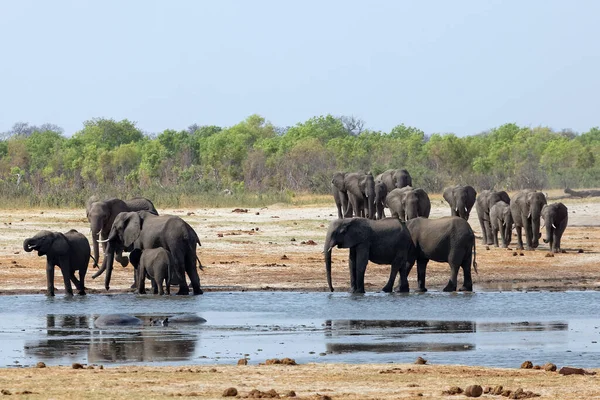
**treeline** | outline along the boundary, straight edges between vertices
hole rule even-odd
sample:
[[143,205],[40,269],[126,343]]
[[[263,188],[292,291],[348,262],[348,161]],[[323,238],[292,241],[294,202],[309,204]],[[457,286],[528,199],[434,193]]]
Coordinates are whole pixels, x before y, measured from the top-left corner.
[[600,129],[596,127],[582,134],[566,131],[557,132],[545,127],[530,128],[507,124],[476,135],[461,137],[451,134],[426,134],[417,128],[399,125],[388,132],[365,130],[363,121],[350,117],[322,116],[285,128],[276,127],[257,114],[235,125],[227,127],[193,125],[183,131],[169,130],[153,135],[144,134],[133,122],[126,120],[96,119],[84,122],[83,129],[66,138],[59,127],[47,123],[39,128],[19,123],[0,140],[0,199],[3,203],[19,201],[31,206],[81,206],[89,195],[124,196],[142,195],[161,200],[160,204],[176,206],[197,196],[220,193],[227,188],[236,195],[252,193],[290,194],[296,192],[329,193],[333,171],[371,171],[374,175],[390,168],[405,168],[409,170],[416,185],[430,192],[440,192],[443,187],[455,183],[468,183],[480,190],[493,187],[511,190],[530,188],[598,187],[600,182]]

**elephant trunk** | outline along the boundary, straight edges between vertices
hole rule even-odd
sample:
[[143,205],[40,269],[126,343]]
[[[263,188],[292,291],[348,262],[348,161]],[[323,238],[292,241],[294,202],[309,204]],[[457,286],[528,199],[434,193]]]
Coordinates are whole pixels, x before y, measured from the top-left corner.
[[32,242],[33,241],[32,238],[29,238],[25,240],[23,244],[24,251],[29,252],[33,251]]
[[532,235],[532,247],[536,249],[539,245],[539,237],[541,236],[540,225],[540,214],[539,209],[536,213],[536,211],[532,211],[532,216],[531,214],[532,220],[531,219]]
[[544,243],[548,243],[551,242],[553,233],[553,223],[550,221],[545,221],[545,226],[546,234],[544,239]]
[[458,198],[455,207],[455,211],[457,212],[459,217],[463,219],[468,220],[469,215],[468,214],[464,199],[460,198]]
[[93,255],[95,260],[94,267],[97,267],[98,265],[97,263],[99,259],[99,244],[98,240],[100,239],[101,227],[96,223],[92,223],[91,226],[92,235],[93,249]]
[[116,243],[112,241],[108,241],[106,251],[103,262],[101,267],[91,278],[95,279],[106,271],[105,282],[105,286],[106,290],[109,290],[113,266],[114,262],[114,258],[116,247]]
[[505,218],[503,227],[502,228],[504,231],[504,235],[505,241],[504,245],[508,246],[511,242],[512,238],[512,224],[513,226],[512,220],[507,219]]
[[335,245],[335,241],[331,239],[330,234],[328,234],[325,243],[324,253],[325,259],[325,263],[327,279],[328,286],[330,291],[333,293],[334,289],[332,285],[331,270],[331,255],[332,249]]

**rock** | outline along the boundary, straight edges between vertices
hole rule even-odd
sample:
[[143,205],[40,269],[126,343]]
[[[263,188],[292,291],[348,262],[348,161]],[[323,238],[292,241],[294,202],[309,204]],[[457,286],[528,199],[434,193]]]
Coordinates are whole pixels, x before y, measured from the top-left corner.
[[73,369],[82,369],[84,368],[82,364],[78,363],[73,363],[72,366]]
[[495,395],[501,395],[503,391],[503,386],[499,385],[498,384],[490,393],[490,394]]
[[237,365],[248,365],[248,360],[245,358],[241,359],[239,359],[237,363]]
[[451,387],[447,390],[442,392],[442,395],[454,395],[463,393],[463,391],[460,387],[454,386],[452,387]]
[[225,397],[233,397],[237,396],[238,392],[236,388],[232,387],[228,388],[224,391],[222,396]]
[[507,389],[508,390],[503,390],[501,394],[500,395],[504,397],[509,397],[512,393],[512,391]]
[[224,236],[223,233],[217,233],[217,237],[223,237]]
[[512,254],[513,256],[517,256],[518,254],[515,250]]
[[549,252],[545,254],[545,256],[546,258],[555,257],[554,254],[555,253],[551,253]]
[[290,238],[292,239],[289,241],[294,242],[297,240],[295,238]]
[[39,362],[36,364],[36,368],[46,368],[46,364],[43,362]]
[[257,389],[253,389],[247,396],[244,397],[249,398],[280,398],[280,395],[273,389],[270,390],[266,392],[261,391]]
[[248,213],[248,209],[245,209],[237,208],[233,210],[232,209],[232,213]]
[[297,365],[296,361],[294,359],[286,358],[288,357],[281,359],[281,364],[286,365]]
[[255,212],[255,215],[260,215],[260,212]]
[[308,245],[316,245],[318,244],[314,241],[312,240],[308,240],[306,241],[302,241],[301,244]]
[[578,252],[579,253],[584,253],[584,250],[583,249],[579,249]]
[[557,370],[557,366],[555,364],[548,362],[550,363],[546,363],[543,367],[545,371],[549,371],[552,372]]
[[520,368],[523,369],[532,369],[533,367],[533,363],[530,361],[526,361],[522,363]]
[[97,318],[94,322],[95,327],[100,328],[104,328],[118,326],[118,327],[129,326],[142,326],[142,320],[133,316],[125,314],[105,314]]
[[289,391],[284,395],[287,397],[296,397],[296,395],[295,391],[291,390]]
[[483,393],[486,394],[490,393],[493,389],[492,387],[488,386],[483,389]]
[[542,367],[538,365],[534,365],[533,368],[535,370],[541,370],[542,368]]
[[88,368],[86,369],[90,370],[91,368],[91,370],[95,369],[94,366],[90,365],[86,367]]
[[525,255],[524,252],[520,252],[519,255],[520,256],[524,256]]
[[483,388],[479,385],[470,385],[465,389],[464,393],[466,397],[480,397],[483,393]]
[[284,254],[281,258],[281,260],[289,260],[289,257],[288,256]]
[[423,359],[425,358],[419,357],[418,357],[415,362],[415,364],[424,365],[427,363],[427,360]]
[[12,395],[12,394],[9,390],[5,389],[2,389],[0,392],[3,395]]
[[485,249],[487,250],[490,250],[490,247],[488,246],[487,245]]

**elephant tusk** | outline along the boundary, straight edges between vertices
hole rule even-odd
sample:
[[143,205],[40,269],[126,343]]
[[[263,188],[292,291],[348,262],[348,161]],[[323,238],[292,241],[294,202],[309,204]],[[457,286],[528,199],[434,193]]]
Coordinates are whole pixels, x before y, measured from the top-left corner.
[[455,211],[458,212],[458,207],[457,208],[456,206]]
[[552,225],[552,228],[555,229],[556,229],[556,227],[553,223]]
[[98,239],[97,242],[100,243],[106,243],[110,240],[108,239],[102,240]]
[[465,206],[465,212],[468,212],[467,208]]
[[333,246],[332,246],[328,248],[327,253],[330,253],[332,250]]

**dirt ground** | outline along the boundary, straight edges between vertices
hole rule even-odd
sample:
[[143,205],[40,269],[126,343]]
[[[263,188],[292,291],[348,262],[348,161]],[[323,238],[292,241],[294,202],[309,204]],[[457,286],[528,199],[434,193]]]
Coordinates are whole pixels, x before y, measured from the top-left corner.
[[[546,371],[455,366],[399,365],[308,364],[297,366],[225,366],[176,368],[172,367],[123,367],[76,371],[68,367],[0,369],[0,389],[27,398],[160,398],[168,396],[220,398],[227,387],[235,387],[243,398],[253,389],[265,391],[273,389],[282,397],[294,390],[299,398],[332,399],[458,398],[441,393],[453,386],[465,387],[472,384],[491,386],[501,385],[510,390],[522,389],[540,394],[544,398],[600,398],[600,387],[597,376],[563,376]],[[219,208],[159,209],[159,213],[179,215],[195,228],[203,242],[197,253],[205,267],[200,276],[205,295],[217,290],[268,290],[325,291],[326,284],[322,249],[328,223],[338,215],[333,205],[294,207],[276,204],[265,208],[241,210]],[[469,220],[477,236],[478,274],[474,275],[474,290],[600,290],[600,199],[563,200],[569,209],[569,225],[561,242],[566,253],[549,256],[547,245],[542,243],[536,251],[515,251],[515,238],[508,250],[481,245],[479,223],[474,209]],[[13,209],[0,211],[0,294],[29,294],[45,292],[45,257],[23,252],[22,241],[42,229],[64,231],[74,228],[91,237],[84,210]],[[337,291],[348,290],[347,250],[334,248],[333,283]],[[390,267],[369,264],[365,280],[367,291],[379,291],[387,281]],[[427,273],[427,285],[430,290],[441,290],[447,281],[449,273],[448,265],[430,262]],[[127,292],[132,281],[132,268],[117,266],[113,275],[110,292]],[[103,277],[90,279],[95,270],[90,267],[86,280],[89,295],[105,292]],[[439,196],[432,196],[432,218],[448,215],[448,207]],[[57,271],[55,284],[59,297],[63,292],[61,274]],[[416,287],[416,271],[408,278],[412,288]],[[485,393],[483,398],[501,398]],[[515,360],[516,366],[526,360]]]

